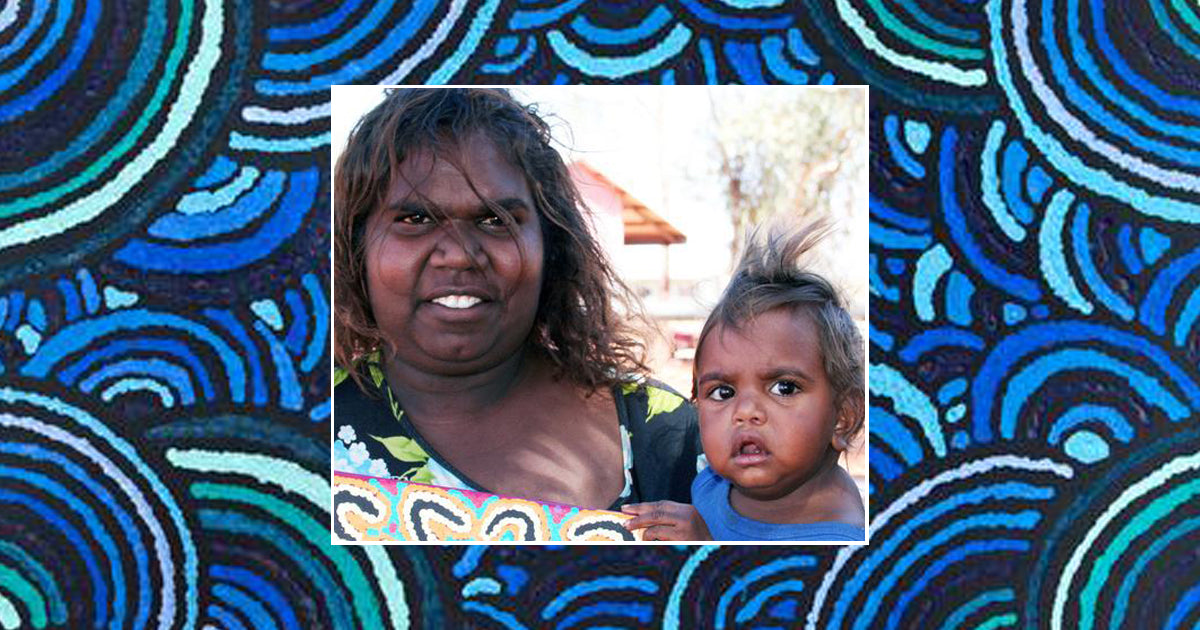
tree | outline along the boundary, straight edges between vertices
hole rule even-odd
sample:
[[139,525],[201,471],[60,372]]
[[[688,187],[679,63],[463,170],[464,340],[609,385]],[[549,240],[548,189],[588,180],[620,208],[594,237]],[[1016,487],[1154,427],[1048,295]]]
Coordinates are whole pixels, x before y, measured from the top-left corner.
[[849,219],[853,212],[851,192],[859,185],[866,165],[862,155],[866,140],[865,119],[865,98],[859,89],[809,90],[778,90],[765,88],[755,93],[755,101],[746,101],[746,91],[709,91],[709,102],[712,120],[711,133],[717,159],[716,172],[724,190],[733,228],[732,264],[736,263],[746,232],[773,215],[790,212],[800,218],[822,214],[832,215],[836,219]]

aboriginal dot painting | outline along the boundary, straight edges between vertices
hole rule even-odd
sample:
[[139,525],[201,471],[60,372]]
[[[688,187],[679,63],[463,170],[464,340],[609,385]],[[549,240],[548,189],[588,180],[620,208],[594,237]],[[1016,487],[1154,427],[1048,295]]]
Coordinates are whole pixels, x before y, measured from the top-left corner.
[[[679,0],[666,3],[568,0],[454,0],[290,2],[11,0],[0,5],[0,628],[535,628],[638,627],[1193,628],[1200,622],[1200,10],[1193,0]],[[612,83],[868,83],[870,94],[870,545],[841,547],[657,546],[334,546],[330,544],[329,89],[332,83]]]
[[621,524],[633,517],[621,513],[540,502],[473,491],[335,471],[333,478],[333,532],[339,542],[460,541],[523,541],[615,542],[641,540],[641,530],[630,531]]

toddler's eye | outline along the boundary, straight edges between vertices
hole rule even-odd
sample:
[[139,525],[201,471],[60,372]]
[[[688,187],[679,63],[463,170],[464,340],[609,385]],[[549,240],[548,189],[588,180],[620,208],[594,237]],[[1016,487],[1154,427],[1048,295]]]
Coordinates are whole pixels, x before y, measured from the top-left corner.
[[781,396],[789,396],[793,395],[799,391],[799,387],[795,382],[787,380],[782,380],[774,382],[769,389],[770,393]]
[[720,385],[710,390],[707,396],[710,400],[719,401],[724,401],[733,397],[735,393],[733,388],[727,385]]

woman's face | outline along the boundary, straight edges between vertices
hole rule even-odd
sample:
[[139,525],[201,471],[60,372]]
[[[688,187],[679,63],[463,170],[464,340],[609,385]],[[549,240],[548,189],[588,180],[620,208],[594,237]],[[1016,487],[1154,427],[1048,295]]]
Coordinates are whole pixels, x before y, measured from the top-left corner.
[[[493,367],[517,353],[530,333],[537,312],[543,269],[543,243],[537,212],[523,174],[502,156],[492,141],[476,133],[460,142],[458,159],[463,171],[429,151],[418,151],[403,162],[384,203],[371,214],[366,225],[367,285],[371,310],[382,333],[396,347],[398,360],[420,370],[441,375],[468,375]],[[506,209],[516,222],[510,228],[483,203],[485,199]]]

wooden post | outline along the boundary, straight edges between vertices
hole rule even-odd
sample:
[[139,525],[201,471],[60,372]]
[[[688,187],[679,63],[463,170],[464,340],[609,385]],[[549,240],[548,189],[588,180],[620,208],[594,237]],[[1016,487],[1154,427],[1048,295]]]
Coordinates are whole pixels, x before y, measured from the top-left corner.
[[665,297],[669,298],[670,286],[670,281],[669,244],[664,243],[663,248],[663,282],[662,286]]

